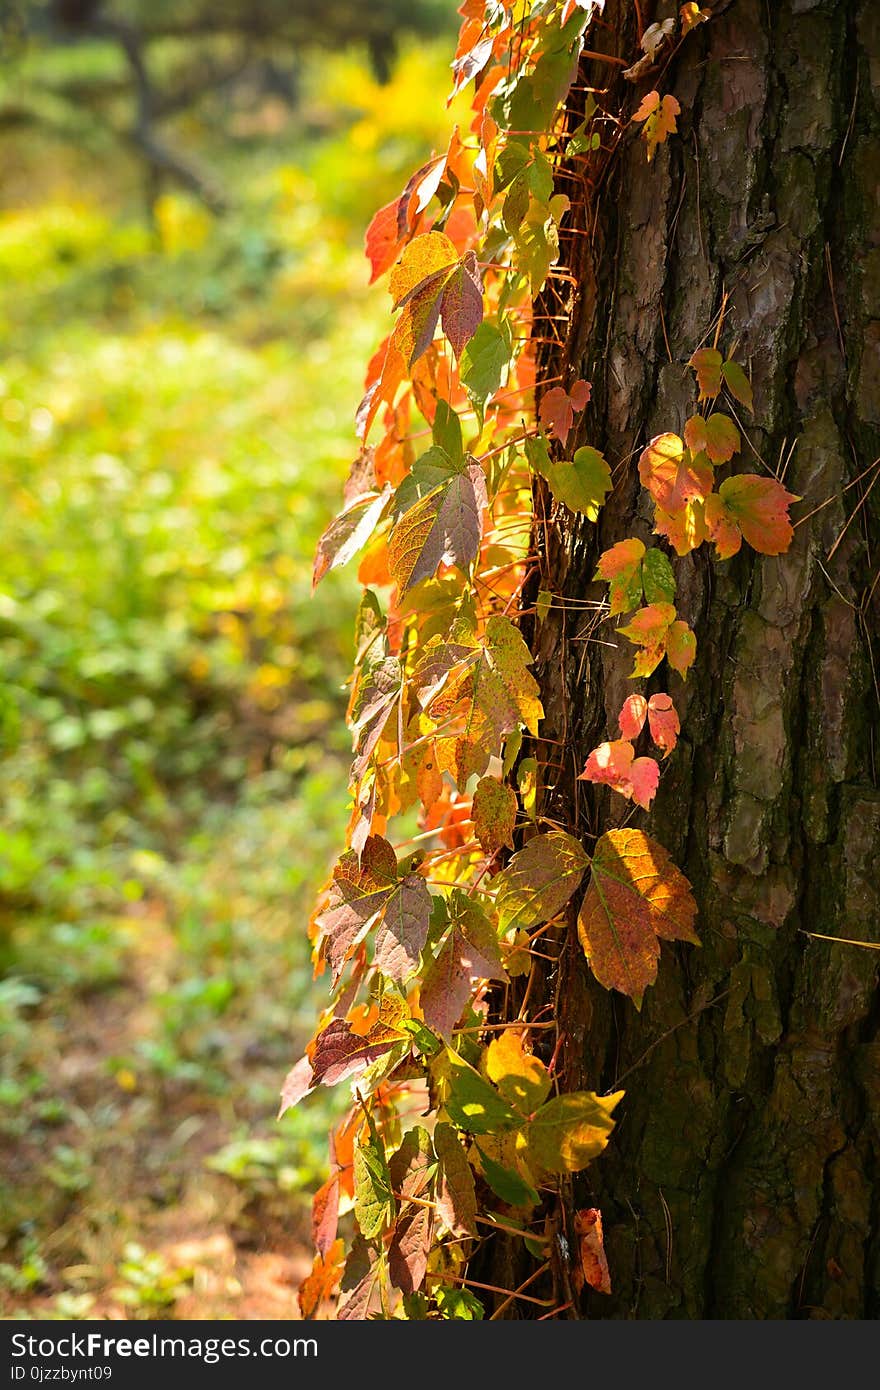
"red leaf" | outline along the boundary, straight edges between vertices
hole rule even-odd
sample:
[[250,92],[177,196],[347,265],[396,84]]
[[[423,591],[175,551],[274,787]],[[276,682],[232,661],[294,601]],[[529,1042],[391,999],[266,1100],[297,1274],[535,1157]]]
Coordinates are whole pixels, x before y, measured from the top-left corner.
[[607,785],[645,809],[649,809],[659,782],[659,766],[653,758],[645,757],[634,759],[633,744],[624,739],[603,743],[590,754],[579,779]]
[[589,401],[591,392],[591,384],[579,379],[573,386],[569,394],[560,386],[553,387],[542,396],[539,414],[540,422],[547,432],[557,439],[564,447],[573,423],[574,413],[580,413]]
[[474,906],[474,910],[458,917],[437,957],[425,972],[420,992],[420,1000],[425,1023],[450,1042],[454,1029],[472,993],[474,982],[484,979],[507,979],[497,941],[488,919]]
[[293,1108],[301,1100],[311,1093],[315,1085],[311,1062],[308,1057],[303,1057],[295,1065],[286,1076],[281,1093],[281,1102],[278,1114],[279,1119],[289,1109]]
[[378,210],[368,226],[365,238],[365,253],[371,265],[370,284],[374,283],[379,277],[392,266],[397,259],[404,241],[398,230],[398,210],[401,199],[397,198]]
[[671,697],[664,693],[657,693],[648,700],[647,710],[650,733],[655,744],[663,750],[666,756],[675,748],[680,730],[680,723]]
[[801,498],[790,493],[774,478],[752,475],[738,475],[723,482],[717,493],[707,498],[705,505],[706,524],[720,559],[726,559],[738,552],[743,538],[759,553],[778,556],[788,550],[793,534],[789,513],[790,505]]
[[621,733],[625,739],[631,740],[637,738],[643,729],[648,709],[648,704],[643,695],[633,694],[626,699],[618,717],[618,721]]

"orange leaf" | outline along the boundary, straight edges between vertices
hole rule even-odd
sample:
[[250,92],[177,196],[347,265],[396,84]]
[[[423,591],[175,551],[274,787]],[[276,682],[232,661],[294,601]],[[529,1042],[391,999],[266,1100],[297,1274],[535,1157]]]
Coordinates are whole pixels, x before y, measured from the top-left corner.
[[377,211],[368,226],[365,237],[365,253],[371,265],[370,285],[374,282],[395,263],[405,239],[398,233],[398,212],[401,198],[397,198]]
[[640,478],[658,506],[669,514],[684,508],[687,501],[694,499],[705,500],[713,486],[713,470],[705,459],[694,458],[679,437],[672,433],[665,433],[653,438],[640,456],[639,467]]
[[632,673],[633,677],[650,675],[666,655],[671,666],[685,678],[687,670],[693,662],[696,651],[696,639],[687,624],[677,618],[674,606],[667,603],[654,603],[640,609],[628,625],[617,630],[639,647]]
[[706,453],[713,463],[725,463],[739,451],[741,442],[739,432],[731,419],[720,413],[714,412],[706,419],[698,415],[688,420],[685,426],[685,439],[692,454]]
[[647,159],[651,161],[658,145],[665,142],[668,135],[677,132],[676,119],[681,110],[680,105],[674,96],[667,94],[661,100],[656,90],[647,94],[634,115],[635,120],[644,121],[644,135],[647,145]]
[[319,1253],[315,1257],[312,1270],[300,1286],[298,1297],[301,1312],[304,1319],[311,1319],[319,1309],[321,1304],[332,1297],[340,1281],[343,1271],[343,1242],[340,1238],[334,1242],[326,1257]]
[[696,373],[699,390],[699,401],[714,399],[720,393],[721,385],[722,355],[714,348],[703,348],[694,352],[689,363]]
[[596,844],[589,884],[578,919],[578,935],[594,975],[603,986],[629,995],[639,1009],[644,991],[656,979],[660,938],[699,943],[693,929],[697,909],[688,882],[672,862],[666,850],[638,829],[608,830]]
[[577,1211],[574,1217],[574,1231],[578,1239],[580,1268],[575,1270],[573,1283],[578,1287],[585,1283],[600,1293],[611,1294],[610,1272],[604,1248],[601,1210],[594,1208]]
[[655,534],[663,535],[668,539],[679,556],[684,556],[699,546],[708,536],[704,519],[704,503],[697,498],[687,502],[683,508],[675,512],[667,512],[658,506],[655,507]]
[[641,563],[645,554],[645,547],[641,541],[631,538],[617,543],[599,557],[595,578],[607,580],[610,586],[609,598],[611,615],[632,610],[640,603],[642,595]]
[[726,559],[738,552],[743,538],[759,553],[778,556],[788,550],[794,533],[788,513],[790,505],[801,498],[790,493],[774,478],[746,474],[730,478],[721,484],[718,493],[707,498],[705,506],[706,524],[720,559]]

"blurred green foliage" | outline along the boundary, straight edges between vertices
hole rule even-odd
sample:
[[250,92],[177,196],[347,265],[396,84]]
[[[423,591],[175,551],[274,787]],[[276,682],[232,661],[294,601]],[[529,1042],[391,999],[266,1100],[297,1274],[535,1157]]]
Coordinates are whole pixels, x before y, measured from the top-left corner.
[[313,1103],[275,1125],[276,1092],[315,1015],[305,927],[313,897],[343,839],[349,747],[342,719],[354,599],[354,576],[332,573],[310,598],[311,559],[353,453],[352,419],[366,362],[383,330],[384,293],[369,289],[359,241],[368,218],[448,129],[443,51],[407,51],[386,88],[356,56],[325,58],[307,71],[300,115],[257,108],[233,140],[193,129],[236,194],[235,211],[219,221],[184,195],[163,195],[150,229],[88,157],[41,133],[0,149],[0,469],[4,522],[0,617],[0,1022],[7,1044],[0,1073],[0,1299],[35,1316],[101,1315],[101,1287],[124,1287],[139,1306],[174,1305],[184,1283],[160,1262],[135,1279],[125,1242],[151,1247],[140,1203],[185,1203],[191,1164],[280,1212],[322,1171],[329,1113]]

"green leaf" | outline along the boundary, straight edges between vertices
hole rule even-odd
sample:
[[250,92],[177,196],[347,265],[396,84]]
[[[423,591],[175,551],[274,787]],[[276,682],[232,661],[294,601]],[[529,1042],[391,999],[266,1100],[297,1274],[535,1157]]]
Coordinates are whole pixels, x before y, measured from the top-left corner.
[[602,454],[588,445],[576,451],[572,462],[552,463],[548,475],[548,482],[555,499],[565,504],[570,510],[584,514],[592,521],[596,520],[606,495],[611,488],[611,471]]
[[446,1059],[449,1071],[450,1094],[445,1103],[445,1108],[453,1124],[458,1128],[474,1134],[489,1134],[521,1124],[521,1118],[501,1097],[495,1089],[455,1052],[448,1050]]
[[511,345],[509,328],[505,319],[502,329],[487,321],[481,324],[463,352],[460,367],[461,380],[474,401],[484,404],[500,387],[511,358]]
[[540,1199],[538,1193],[519,1173],[500,1164],[491,1158],[477,1145],[481,1166],[488,1184],[500,1199],[514,1207],[536,1206]]
[[675,602],[676,584],[670,561],[664,552],[655,547],[647,550],[642,561],[642,580],[646,602],[650,604],[660,602]]
[[484,1309],[478,1298],[467,1290],[448,1286],[439,1285],[435,1287],[433,1297],[444,1320],[484,1320]]
[[580,1171],[605,1148],[614,1125],[610,1115],[625,1093],[621,1091],[603,1098],[591,1092],[577,1092],[559,1095],[540,1108],[527,1127],[528,1155],[538,1167],[556,1173]]
[[733,360],[727,360],[721,366],[721,372],[726,386],[733,396],[753,413],[753,396],[751,384],[742,367]]
[[355,1197],[355,1217],[361,1233],[369,1241],[393,1223],[396,1208],[392,1190],[391,1179],[381,1140],[371,1118],[368,1118],[370,1136],[367,1143],[360,1143],[355,1147],[353,1165]]
[[459,417],[446,400],[439,398],[436,404],[436,410],[432,433],[434,444],[443,449],[453,464],[460,466],[464,459],[463,443],[461,425]]

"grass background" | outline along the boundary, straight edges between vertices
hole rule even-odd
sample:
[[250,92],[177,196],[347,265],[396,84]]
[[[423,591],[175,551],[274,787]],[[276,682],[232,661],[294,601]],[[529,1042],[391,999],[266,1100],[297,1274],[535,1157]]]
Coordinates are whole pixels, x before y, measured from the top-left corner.
[[[295,1284],[307,1264],[307,1196],[321,1178],[334,1099],[315,1099],[276,1123],[279,1083],[308,1035],[325,991],[313,983],[305,930],[313,896],[343,842],[349,743],[343,719],[355,591],[353,574],[331,574],[310,599],[311,557],[355,450],[352,423],[366,364],[387,324],[387,295],[370,289],[359,241],[370,215],[449,134],[447,42],[403,51],[390,84],[379,87],[356,54],[313,60],[296,114],[272,99],[238,113],[222,137],[205,117],[188,116],[179,134],[210,163],[234,203],[219,221],[186,196],[165,193],[151,229],[140,211],[141,170],[124,156],[34,129],[0,134],[0,483],[4,505],[0,589],[0,985],[0,1313],[7,1317],[286,1317],[295,1315]],[[38,87],[44,64],[82,63],[76,49],[4,68],[0,82]]]

